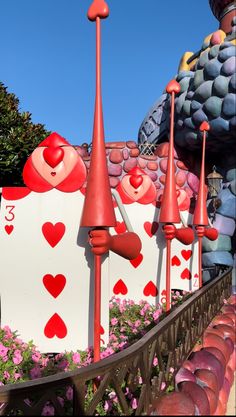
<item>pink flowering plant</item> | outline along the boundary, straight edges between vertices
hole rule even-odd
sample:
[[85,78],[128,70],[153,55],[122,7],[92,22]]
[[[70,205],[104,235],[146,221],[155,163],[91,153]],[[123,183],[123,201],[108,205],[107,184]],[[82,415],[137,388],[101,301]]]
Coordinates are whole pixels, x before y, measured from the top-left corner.
[[[8,326],[4,326],[0,331],[0,385],[30,380],[54,374],[60,372],[71,371],[89,365],[93,362],[93,350],[91,346],[84,350],[80,350],[60,353],[53,355],[41,354],[31,340],[27,344],[18,337],[17,332],[11,330]],[[165,316],[165,305],[152,305],[145,300],[136,303],[132,300],[113,297],[110,301],[109,305],[110,313],[110,322],[109,341],[107,346],[101,348],[101,360],[117,352],[126,348],[139,339]],[[111,387],[105,391],[102,402],[98,406],[96,410],[97,415],[118,415],[123,414],[116,394]],[[125,381],[121,387],[129,405],[131,414],[138,406],[138,399],[141,391],[142,383],[141,375],[138,374],[135,382],[135,387],[132,391]],[[72,415],[73,390],[70,385],[65,388],[57,391],[57,399],[65,411],[65,415]],[[175,306],[180,304],[189,294],[177,291],[172,291],[172,305]],[[85,394],[85,405],[90,402],[94,394],[94,387],[91,380],[87,386],[87,391]],[[55,415],[54,405],[48,402],[44,406],[42,415]],[[154,357],[152,376],[158,375],[159,370],[157,357]],[[32,399],[25,399],[26,404],[31,405]]]

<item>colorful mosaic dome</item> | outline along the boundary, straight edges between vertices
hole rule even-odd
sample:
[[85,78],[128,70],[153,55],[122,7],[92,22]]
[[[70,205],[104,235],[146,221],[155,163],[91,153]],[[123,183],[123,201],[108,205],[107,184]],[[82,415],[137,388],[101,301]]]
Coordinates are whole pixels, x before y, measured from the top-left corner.
[[231,5],[235,5],[236,8],[236,1],[234,0],[209,0],[210,6],[215,17],[219,20],[223,12],[226,7]]

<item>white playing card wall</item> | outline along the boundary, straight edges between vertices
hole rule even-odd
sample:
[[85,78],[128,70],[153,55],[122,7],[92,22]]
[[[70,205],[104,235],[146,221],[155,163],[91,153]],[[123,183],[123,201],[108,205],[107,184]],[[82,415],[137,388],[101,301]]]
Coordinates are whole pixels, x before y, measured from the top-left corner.
[[[9,325],[13,329],[18,331],[24,340],[32,339],[43,352],[59,352],[65,350],[83,349],[93,344],[93,285],[94,281],[93,258],[90,248],[87,243],[88,232],[87,228],[79,228],[84,199],[83,195],[80,191],[65,193],[54,189],[44,193],[29,192],[28,188],[11,188],[3,192],[0,217],[0,251],[2,255],[1,266],[1,323]],[[158,223],[158,210],[151,204],[132,203],[124,206],[134,230],[139,236],[142,242],[141,254],[131,262],[111,252],[108,257],[103,257],[102,272],[102,306],[101,323],[105,333],[100,336],[104,342],[108,342],[109,322],[109,299],[114,295],[123,298],[128,298],[138,302],[143,298],[152,303],[165,302],[166,250],[166,242],[161,227]],[[174,239],[171,246],[172,255],[171,282],[171,289],[194,290],[198,288],[197,264],[198,250],[196,242],[186,247]],[[125,233],[126,228],[118,208],[116,208],[117,227],[110,230],[111,234]]]
[[[4,197],[4,190],[1,205],[0,234],[0,251],[2,255],[1,266],[1,325],[9,325],[13,330],[17,330],[24,340],[33,340],[43,352],[60,352],[65,349],[69,350],[84,349],[93,344],[93,257],[87,242],[88,230],[84,228],[79,229],[80,220],[84,197],[79,191],[72,193],[63,193],[54,189],[46,193],[38,193],[32,192],[23,198],[16,200],[9,200],[10,190],[8,192],[8,201]],[[108,262],[105,258],[102,267],[102,314],[101,323],[105,332],[102,336],[103,342],[108,342],[109,310]],[[14,195],[14,187],[11,194]]]
[[[117,295],[118,297],[131,299],[137,302],[144,299],[151,303],[165,302],[166,274],[166,243],[164,235],[158,222],[159,212],[152,204],[143,205],[138,203],[135,203],[124,206],[135,232],[139,235],[142,242],[142,248],[141,253],[136,259],[131,261],[123,259],[111,252],[110,255],[110,295]],[[198,258],[198,246],[196,241],[192,244],[187,246],[180,243],[177,239],[173,239],[171,246],[171,288],[189,291],[193,291],[199,288],[199,283],[197,278]],[[116,216],[118,220],[118,224],[116,228],[112,230],[112,233],[120,233],[125,231],[125,225],[116,207]],[[176,225],[176,227],[181,227],[181,225]]]

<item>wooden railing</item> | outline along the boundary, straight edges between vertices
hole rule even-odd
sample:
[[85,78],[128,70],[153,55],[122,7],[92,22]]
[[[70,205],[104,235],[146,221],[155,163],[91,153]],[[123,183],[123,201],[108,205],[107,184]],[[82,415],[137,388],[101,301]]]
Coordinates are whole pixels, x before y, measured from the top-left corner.
[[[73,392],[73,400],[70,411],[66,410],[67,415],[101,415],[97,407],[104,407],[104,403],[111,391],[115,397],[116,415],[146,415],[153,400],[159,396],[163,391],[170,390],[173,386],[175,374],[183,362],[187,358],[193,347],[202,336],[205,329],[220,309],[225,299],[229,297],[231,292],[232,268],[228,269],[202,288],[194,293],[182,304],[169,313],[165,318],[138,341],[126,349],[98,362],[75,371],[65,372],[27,382],[11,384],[0,387],[0,415],[41,415],[46,402],[54,407],[55,415],[65,415],[65,410],[58,398],[58,392],[71,385]],[[136,409],[132,408],[131,397],[136,401]],[[159,365],[154,366],[155,360]],[[127,392],[132,394],[127,396]]]

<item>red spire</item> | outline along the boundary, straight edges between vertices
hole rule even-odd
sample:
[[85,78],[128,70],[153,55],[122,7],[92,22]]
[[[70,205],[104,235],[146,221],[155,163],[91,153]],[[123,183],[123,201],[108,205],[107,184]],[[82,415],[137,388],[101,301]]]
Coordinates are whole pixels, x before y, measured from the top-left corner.
[[170,134],[167,170],[163,196],[162,198],[160,212],[159,222],[166,223],[180,223],[180,218],[178,205],[177,198],[175,177],[174,154],[174,109],[175,93],[179,93],[181,88],[179,83],[175,79],[169,82],[166,88],[167,93],[171,94],[171,111]]
[[205,120],[200,126],[200,131],[203,132],[202,156],[202,158],[201,169],[199,187],[197,200],[194,214],[193,223],[195,225],[207,226],[208,224],[208,218],[206,202],[207,194],[206,196],[205,175],[205,154],[206,136],[206,132],[210,130],[210,126]]
[[80,225],[84,227],[110,227],[116,225],[116,221],[110,188],[105,149],[103,117],[101,87],[101,24],[100,19],[109,16],[109,10],[107,4],[102,0],[94,0],[89,9],[88,14],[88,18],[93,21],[96,21],[96,92],[92,149],[92,151],[85,198],[82,216]]

